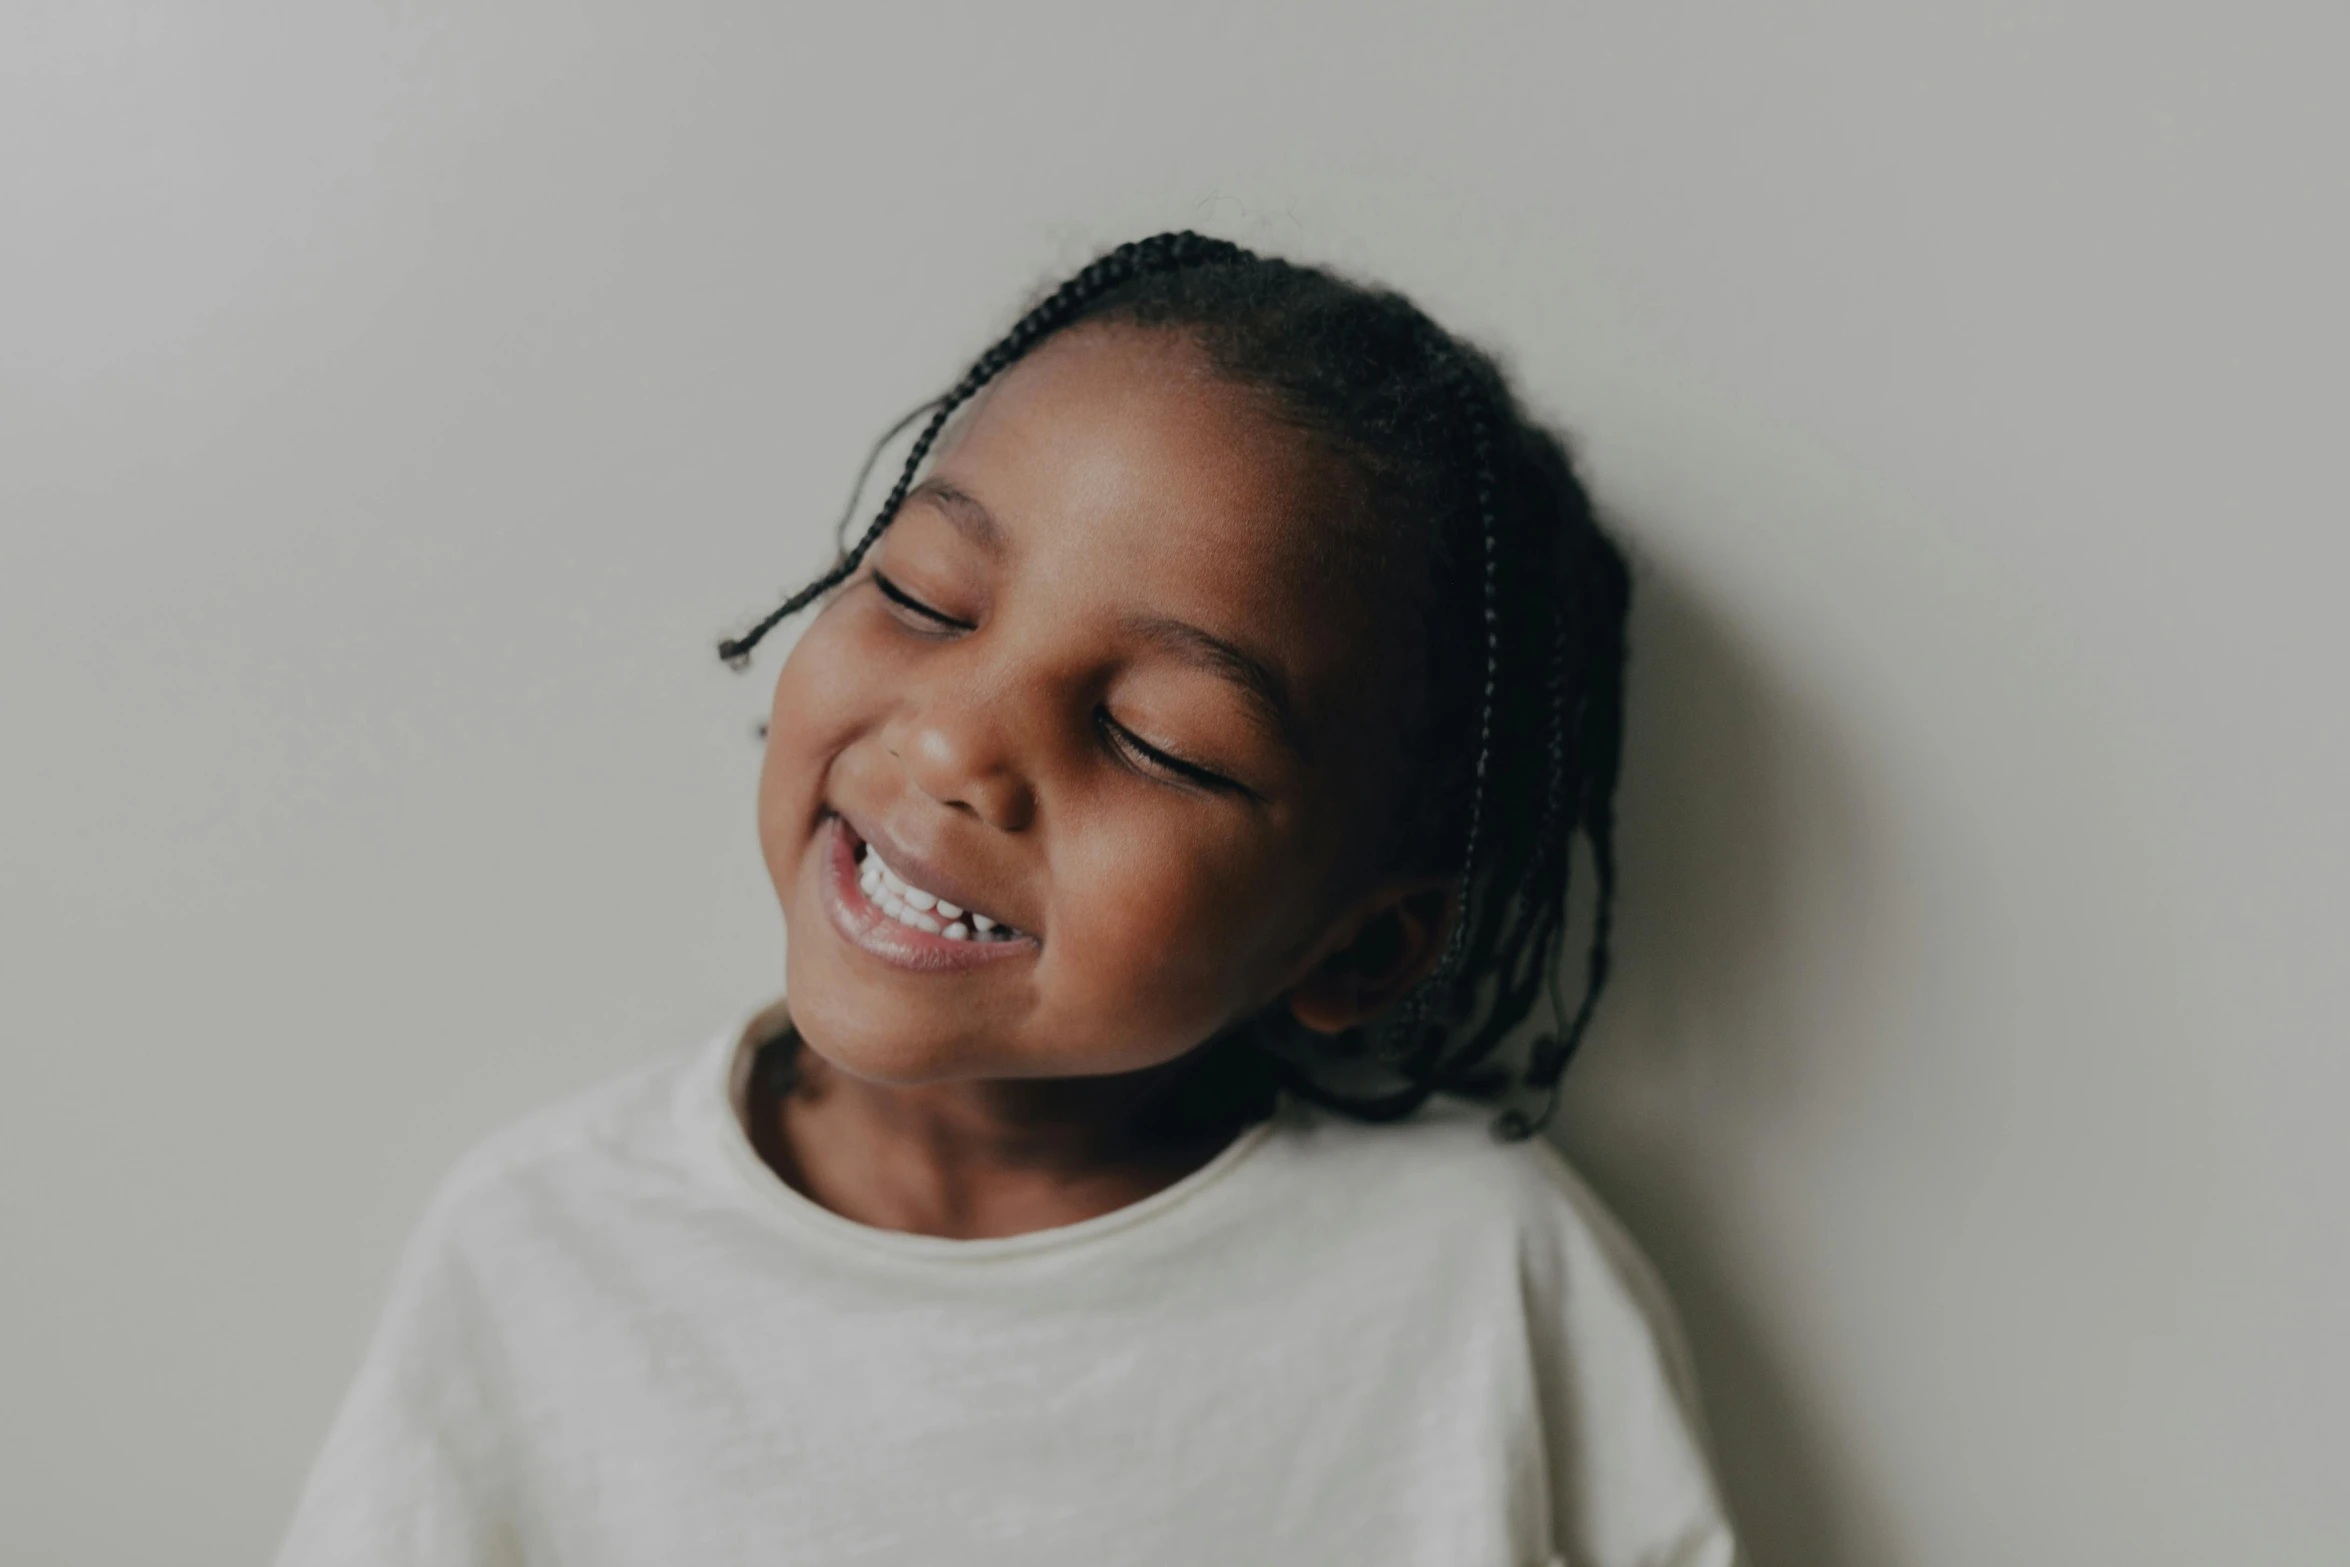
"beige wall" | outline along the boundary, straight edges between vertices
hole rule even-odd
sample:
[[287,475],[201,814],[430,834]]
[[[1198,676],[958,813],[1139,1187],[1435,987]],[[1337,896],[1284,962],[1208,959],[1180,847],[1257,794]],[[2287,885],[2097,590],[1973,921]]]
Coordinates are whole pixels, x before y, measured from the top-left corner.
[[774,982],[778,936],[748,829],[763,680],[724,675],[707,645],[806,571],[868,436],[959,368],[1030,287],[1117,237],[1186,224],[1386,276],[1511,353],[1535,399],[1569,421],[1643,565],[1621,989],[1574,1084],[1566,1138],[1659,1260],[1690,1318],[1733,1497],[1765,1567],[2345,1562],[2345,1139],[2350,733],[2346,712],[2344,14],[2338,6],[2123,4],[1162,5],[276,4],[17,3],[0,10],[0,1385],[0,1558],[23,1563],[248,1563],[272,1542],[424,1187],[462,1145],[524,1105],[715,1028]]

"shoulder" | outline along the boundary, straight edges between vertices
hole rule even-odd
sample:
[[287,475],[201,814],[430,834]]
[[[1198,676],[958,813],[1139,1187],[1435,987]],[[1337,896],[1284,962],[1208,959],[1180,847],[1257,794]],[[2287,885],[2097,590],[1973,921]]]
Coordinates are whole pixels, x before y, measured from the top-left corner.
[[599,1208],[628,1208],[614,1193],[657,1189],[671,1177],[681,1141],[672,1108],[681,1085],[711,1053],[706,1049],[666,1056],[564,1097],[489,1134],[462,1156],[437,1183],[398,1258],[361,1363],[308,1480],[280,1561],[342,1559],[363,1545],[403,1542],[400,1560],[476,1560],[511,1508],[518,1409],[514,1378],[530,1343],[556,1324]]
[[628,1203],[687,1183],[687,1148],[677,1112],[682,1094],[705,1070],[716,1070],[711,1044],[665,1054],[564,1096],[508,1122],[482,1137],[453,1163],[433,1188],[417,1226],[412,1248],[446,1253],[494,1251],[509,1244],[518,1228],[542,1227],[550,1217]]
[[1423,1212],[1446,1223],[1494,1224],[1572,1245],[1579,1250],[1644,1269],[1626,1233],[1556,1147],[1539,1138],[1505,1140],[1494,1133],[1494,1109],[1453,1097],[1439,1097],[1408,1120],[1367,1124],[1304,1105],[1284,1105],[1277,1134],[1309,1179],[1340,1184],[1369,1201],[1406,1212]]
[[1296,1184],[1315,1194],[1334,1188],[1361,1227],[1430,1256],[1459,1254],[1463,1247],[1509,1254],[1530,1307],[1577,1332],[1615,1341],[1652,1363],[1678,1397],[1694,1406],[1693,1380],[1676,1312],[1655,1270],[1630,1234],[1558,1147],[1540,1137],[1511,1141],[1495,1136],[1492,1107],[1441,1096],[1409,1120],[1369,1125],[1311,1108],[1285,1106],[1281,1136],[1299,1173]]
[[1413,1257],[1423,1274],[1445,1276],[1430,1288],[1479,1293],[1522,1331],[1563,1561],[1726,1565],[1735,1559],[1735,1544],[1713,1479],[1694,1374],[1676,1314],[1653,1268],[1627,1232],[1557,1147],[1541,1139],[1501,1142],[1491,1132],[1492,1110],[1441,1099],[1417,1118],[1385,1127],[1325,1120],[1299,1133],[1304,1144],[1321,1149],[1329,1177],[1358,1189],[1381,1251]]

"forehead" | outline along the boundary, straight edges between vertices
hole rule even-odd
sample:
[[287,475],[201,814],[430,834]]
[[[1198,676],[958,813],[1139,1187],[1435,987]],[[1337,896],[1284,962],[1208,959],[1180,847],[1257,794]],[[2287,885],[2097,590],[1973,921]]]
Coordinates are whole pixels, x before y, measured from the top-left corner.
[[1264,395],[1221,378],[1198,346],[1179,333],[1099,323],[1062,332],[1012,368],[978,400],[936,465],[935,476],[978,498],[1003,531],[1007,550],[1032,567],[1046,564],[1125,605],[1279,641],[1288,660],[1307,666],[1331,657],[1359,631],[1361,590],[1345,585],[1343,536],[1350,532],[1360,489],[1345,465],[1283,419]]

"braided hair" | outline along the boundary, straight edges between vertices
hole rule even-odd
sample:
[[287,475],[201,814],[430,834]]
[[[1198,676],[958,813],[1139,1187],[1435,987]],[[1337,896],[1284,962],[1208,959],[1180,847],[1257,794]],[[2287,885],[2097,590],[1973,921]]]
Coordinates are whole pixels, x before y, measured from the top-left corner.
[[[1367,1120],[1402,1118],[1440,1091],[1513,1100],[1495,1120],[1496,1135],[1522,1139],[1551,1119],[1560,1082],[1608,978],[1616,872],[1613,803],[1621,756],[1628,567],[1603,531],[1560,439],[1527,416],[1493,359],[1443,330],[1403,296],[1185,231],[1119,245],[1049,292],[940,397],[914,410],[882,443],[923,420],[887,498],[832,566],[719,652],[738,668],[769,630],[850,578],[897,514],[948,420],[993,380],[1052,335],[1083,322],[1117,322],[1189,336],[1222,376],[1266,395],[1284,420],[1353,467],[1369,497],[1356,552],[1405,600],[1424,634],[1424,689],[1398,718],[1419,766],[1396,813],[1390,856],[1457,876],[1457,905],[1434,969],[1387,1015],[1334,1040],[1309,1034],[1276,1004],[1228,1040],[1297,1094]],[[1594,885],[1592,921],[1574,1005],[1564,997],[1570,875],[1578,838],[1586,846]],[[1494,1058],[1548,991],[1550,1019],[1512,1070]]]

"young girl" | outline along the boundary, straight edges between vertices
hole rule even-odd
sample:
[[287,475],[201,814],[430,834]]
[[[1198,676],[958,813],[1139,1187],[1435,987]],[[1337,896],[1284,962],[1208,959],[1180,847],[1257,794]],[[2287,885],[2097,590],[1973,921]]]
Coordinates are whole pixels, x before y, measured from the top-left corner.
[[[1527,421],[1494,365],[1394,295],[1187,233],[1121,246],[1051,293],[935,404],[885,505],[833,569],[722,653],[737,661],[788,614],[823,603],[776,683],[759,803],[760,842],[786,919],[788,997],[708,1046],[547,1111],[483,1145],[443,1185],[402,1263],[383,1322],[302,1497],[281,1564],[1116,1563],[1720,1567],[1733,1553],[1665,1301],[1630,1244],[1536,1131],[1605,977],[1627,579],[1556,439]],[[1571,1017],[1556,995],[1575,839],[1593,862],[1598,914]],[[1508,1067],[1499,1046],[1550,984],[1552,1026]]]

